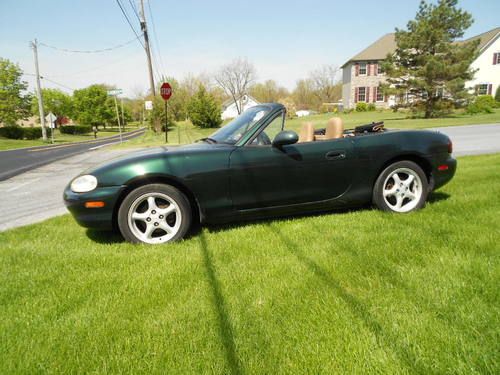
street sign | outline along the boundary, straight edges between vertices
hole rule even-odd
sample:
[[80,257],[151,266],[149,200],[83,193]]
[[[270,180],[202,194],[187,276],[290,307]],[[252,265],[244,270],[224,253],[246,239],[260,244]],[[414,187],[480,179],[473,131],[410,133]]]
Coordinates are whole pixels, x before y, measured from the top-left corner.
[[168,82],[164,82],[161,87],[160,90],[160,94],[165,101],[168,101],[172,95],[173,91],[171,86]]
[[151,101],[145,101],[145,110],[153,110],[153,102]]
[[46,121],[50,124],[51,134],[51,142],[54,143],[54,135],[55,123],[57,119],[57,115],[56,117],[52,112],[48,112],[50,113],[45,117]]
[[52,124],[57,120],[57,116],[55,116],[51,111],[45,118],[47,122],[48,122]]
[[108,96],[115,96],[119,95],[123,93],[123,90],[121,89],[111,89],[113,90],[108,90],[107,93]]

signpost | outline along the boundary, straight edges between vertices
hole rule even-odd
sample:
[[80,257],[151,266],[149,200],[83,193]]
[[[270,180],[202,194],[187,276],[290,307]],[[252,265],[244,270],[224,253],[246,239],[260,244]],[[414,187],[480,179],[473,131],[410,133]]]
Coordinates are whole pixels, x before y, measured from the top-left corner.
[[171,86],[168,82],[164,82],[161,87],[160,90],[160,94],[163,99],[165,103],[165,140],[167,144],[168,142],[168,101],[171,97],[173,92]]
[[123,91],[120,89],[114,89],[112,90],[108,90],[107,92],[108,96],[113,96],[114,98],[118,124],[120,137],[120,143],[124,142],[123,141],[122,136],[122,131],[121,127],[119,109],[118,111],[117,96],[121,94],[122,94]]
[[51,143],[54,143],[54,135],[55,123],[57,119],[57,115],[56,117],[51,111],[45,118],[48,123],[50,124],[51,134]]

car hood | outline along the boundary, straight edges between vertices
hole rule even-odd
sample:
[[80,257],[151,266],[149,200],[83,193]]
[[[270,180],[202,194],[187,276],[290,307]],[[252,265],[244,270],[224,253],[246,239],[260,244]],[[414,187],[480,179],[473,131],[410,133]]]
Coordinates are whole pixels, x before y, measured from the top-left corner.
[[186,169],[187,160],[191,159],[191,156],[199,155],[203,158],[203,154],[226,150],[230,151],[234,146],[218,144],[209,144],[205,142],[199,142],[188,145],[170,147],[158,147],[132,152],[126,155],[116,158],[84,171],[80,175],[90,174],[97,177],[99,186],[111,186],[124,184],[131,179],[141,175],[155,175],[166,174],[175,176],[183,173]]

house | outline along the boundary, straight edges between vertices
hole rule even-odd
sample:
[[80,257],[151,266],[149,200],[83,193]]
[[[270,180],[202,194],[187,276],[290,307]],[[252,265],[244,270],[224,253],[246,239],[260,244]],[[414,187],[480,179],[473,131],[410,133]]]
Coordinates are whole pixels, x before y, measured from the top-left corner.
[[[229,99],[222,104],[222,112],[221,116],[223,120],[234,118],[239,115],[238,110],[236,104],[233,99]],[[249,108],[260,104],[256,99],[249,95],[244,95],[241,99],[242,112]]]
[[[395,96],[386,97],[378,88],[387,79],[381,69],[381,64],[388,54],[393,53],[397,48],[394,32],[385,35],[346,62],[342,67],[343,73],[342,77],[343,81],[342,96],[344,108],[355,108],[357,102],[373,103],[376,107],[389,108],[395,104]],[[466,40],[464,42],[480,39],[479,55],[470,66],[477,71],[474,79],[466,83],[466,87],[472,88],[479,95],[494,95],[497,88],[500,84],[500,27],[489,31]]]

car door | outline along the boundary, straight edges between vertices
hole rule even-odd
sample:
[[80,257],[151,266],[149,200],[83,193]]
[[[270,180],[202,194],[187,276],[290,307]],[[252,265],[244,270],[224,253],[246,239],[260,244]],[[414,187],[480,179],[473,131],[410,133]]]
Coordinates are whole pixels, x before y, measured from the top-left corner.
[[[337,198],[345,192],[352,183],[353,173],[352,163],[353,159],[353,148],[351,140],[347,138],[294,144],[277,148],[270,145],[257,145],[251,144],[238,147],[231,153],[229,166],[230,170],[230,190],[234,208],[238,210],[252,209],[320,201]],[[277,126],[274,119],[269,126]]]

